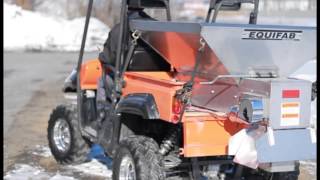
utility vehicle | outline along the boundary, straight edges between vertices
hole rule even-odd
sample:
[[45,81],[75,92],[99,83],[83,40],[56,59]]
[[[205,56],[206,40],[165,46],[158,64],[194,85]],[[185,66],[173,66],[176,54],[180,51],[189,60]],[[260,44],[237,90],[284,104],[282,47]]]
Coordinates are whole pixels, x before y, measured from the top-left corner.
[[[257,19],[259,0],[211,0],[207,16],[203,23],[181,22],[171,21],[169,0],[125,0],[121,2],[120,34],[117,48],[116,65],[107,69],[112,69],[114,76],[114,83],[104,85],[112,88],[112,92],[106,95],[111,98],[111,106],[105,110],[106,117],[98,124],[96,107],[97,85],[98,79],[111,72],[102,67],[98,59],[89,60],[82,62],[86,36],[93,1],[90,0],[77,69],[77,99],[67,104],[59,105],[51,114],[48,127],[48,138],[51,151],[56,160],[62,164],[85,163],[90,147],[95,143],[103,147],[106,154],[113,159],[113,179],[140,179],[144,180],[163,179],[177,179],[181,178],[200,179],[205,177],[211,179],[284,179],[297,180],[299,173],[299,160],[314,160],[316,156],[316,141],[314,131],[310,125],[311,82],[287,77],[306,62],[316,58],[316,28],[301,26],[257,25]],[[245,2],[254,5],[247,24],[216,23],[216,19],[220,10],[238,11]],[[128,8],[163,8],[168,21],[127,19]]]

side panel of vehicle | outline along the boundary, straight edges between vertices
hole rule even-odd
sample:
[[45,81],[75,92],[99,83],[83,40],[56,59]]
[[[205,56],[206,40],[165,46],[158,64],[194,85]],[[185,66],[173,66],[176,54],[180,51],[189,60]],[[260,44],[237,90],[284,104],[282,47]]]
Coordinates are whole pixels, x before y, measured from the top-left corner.
[[80,85],[81,89],[97,89],[97,82],[99,78],[100,78],[102,73],[101,69],[101,65],[98,59],[92,59],[94,60],[89,60],[82,64],[81,70],[80,73]]
[[237,123],[232,122],[226,118],[221,118],[213,116],[207,113],[202,113],[186,112],[183,121],[183,134],[184,138],[183,147],[183,153],[184,157],[196,157],[211,156],[228,155],[228,150],[229,138],[236,133],[245,127],[245,125]]
[[[194,157],[209,156],[228,155],[228,150],[229,138],[246,126],[229,121],[228,118],[219,118],[209,113],[197,112],[186,112],[182,118],[183,128],[183,155],[186,157]],[[176,123],[172,118],[174,114],[172,108],[175,92],[183,86],[183,82],[176,82],[172,81],[172,78],[168,77],[161,73],[151,72],[130,72],[126,73],[125,82],[125,86],[123,90],[125,96],[130,96],[130,94],[141,93],[151,94],[153,96],[159,112],[159,119],[163,120],[167,122]],[[138,115],[140,114],[134,113]]]
[[123,90],[123,97],[129,94],[138,93],[143,93],[152,94],[153,96],[159,112],[159,118],[165,121],[173,122],[172,104],[173,104],[175,92],[182,87],[183,83],[179,82],[174,82],[170,81],[168,77],[165,76],[166,72],[127,72],[125,79],[125,86]]

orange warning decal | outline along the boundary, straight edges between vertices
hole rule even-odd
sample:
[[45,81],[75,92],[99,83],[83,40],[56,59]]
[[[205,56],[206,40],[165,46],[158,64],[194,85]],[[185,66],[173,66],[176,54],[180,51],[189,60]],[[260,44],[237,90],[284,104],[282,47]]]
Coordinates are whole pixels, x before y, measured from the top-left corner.
[[283,103],[282,106],[282,107],[286,108],[284,107],[298,107],[299,105],[299,103]]
[[298,118],[299,116],[299,114],[284,114],[283,113],[282,118]]
[[300,103],[298,102],[286,102],[281,104],[281,114],[280,125],[283,126],[295,126],[299,125],[300,113]]

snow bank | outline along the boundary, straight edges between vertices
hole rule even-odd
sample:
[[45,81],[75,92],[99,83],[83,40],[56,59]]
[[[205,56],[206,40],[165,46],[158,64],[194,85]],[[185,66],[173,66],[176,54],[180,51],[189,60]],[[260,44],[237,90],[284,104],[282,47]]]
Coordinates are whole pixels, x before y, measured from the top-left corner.
[[[72,20],[68,20],[61,18],[49,16],[39,13],[24,10],[17,6],[5,3],[4,4],[4,51],[19,50],[38,50],[61,51],[78,51],[80,48],[85,19],[86,18],[77,18]],[[86,51],[94,51],[102,48],[103,44],[107,38],[110,28],[97,19],[92,17],[90,20],[86,44]]]

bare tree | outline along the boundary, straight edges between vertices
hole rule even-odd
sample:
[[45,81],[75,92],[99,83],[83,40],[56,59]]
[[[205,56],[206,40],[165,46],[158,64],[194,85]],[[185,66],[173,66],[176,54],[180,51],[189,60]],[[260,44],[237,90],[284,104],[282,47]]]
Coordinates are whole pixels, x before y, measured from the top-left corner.
[[13,3],[23,8],[24,9],[29,10],[33,10],[34,6],[33,7],[34,0],[14,0]]
[[122,1],[116,0],[99,0],[94,6],[93,11],[93,15],[103,22],[111,27],[115,24],[119,22],[120,17],[120,2]]

